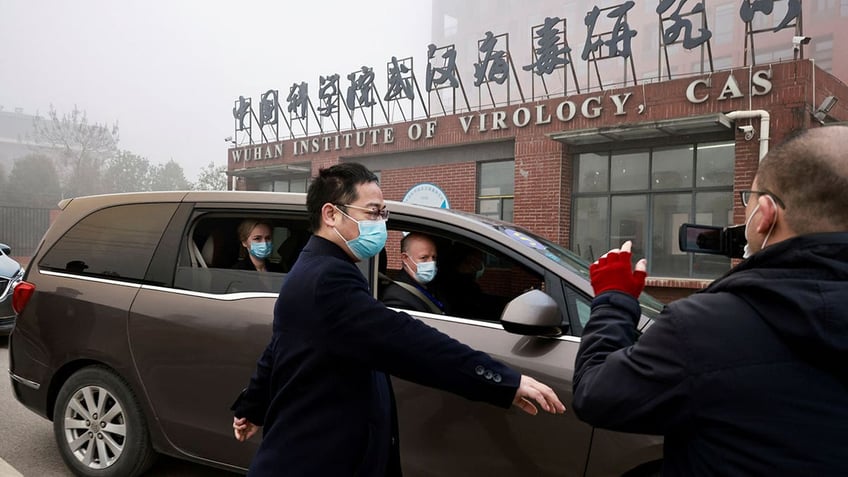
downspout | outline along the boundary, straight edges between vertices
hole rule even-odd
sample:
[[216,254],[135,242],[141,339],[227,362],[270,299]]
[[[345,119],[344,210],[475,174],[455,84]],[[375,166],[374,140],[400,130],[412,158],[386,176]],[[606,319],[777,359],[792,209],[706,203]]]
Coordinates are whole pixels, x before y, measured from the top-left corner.
[[763,159],[768,152],[769,141],[770,119],[769,113],[764,110],[743,110],[739,111],[733,111],[725,114],[727,118],[734,121],[741,119],[760,118],[759,139],[759,162]]

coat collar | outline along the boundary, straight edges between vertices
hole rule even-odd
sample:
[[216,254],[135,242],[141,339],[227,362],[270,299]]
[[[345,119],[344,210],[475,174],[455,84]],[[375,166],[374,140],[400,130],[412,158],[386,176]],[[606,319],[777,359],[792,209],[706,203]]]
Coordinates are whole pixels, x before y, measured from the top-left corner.
[[356,262],[349,256],[350,255],[334,243],[324,238],[317,235],[312,235],[302,251],[312,253],[319,255],[326,255],[353,263]]

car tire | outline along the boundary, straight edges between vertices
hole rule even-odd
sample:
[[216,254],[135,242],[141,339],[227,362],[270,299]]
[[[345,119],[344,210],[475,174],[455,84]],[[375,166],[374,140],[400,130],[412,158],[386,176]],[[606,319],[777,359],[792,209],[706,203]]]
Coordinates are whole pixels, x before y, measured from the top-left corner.
[[148,428],[137,400],[125,381],[106,367],[93,366],[82,369],[71,376],[64,384],[58,394],[54,408],[53,421],[54,435],[61,455],[67,466],[77,475],[84,476],[111,477],[138,476],[151,466],[156,456],[149,438]]

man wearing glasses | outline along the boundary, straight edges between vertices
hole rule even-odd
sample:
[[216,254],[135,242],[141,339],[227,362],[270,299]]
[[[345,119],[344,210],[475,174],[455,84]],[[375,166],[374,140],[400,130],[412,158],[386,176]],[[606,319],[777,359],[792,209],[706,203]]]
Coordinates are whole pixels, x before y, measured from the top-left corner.
[[591,281],[596,294],[576,359],[573,408],[579,417],[592,425],[617,430],[665,435],[663,475],[848,475],[848,216],[848,127],[832,126],[808,130],[771,151],[761,163],[750,190],[740,192],[746,215],[746,259],[705,289],[685,299],[673,301],[640,337],[635,327],[640,315],[637,298],[644,286],[647,267],[644,258],[631,267],[630,241],[606,254],[590,267]]
[[258,426],[264,425],[263,440],[249,470],[249,476],[397,476],[401,474],[395,405],[389,375],[456,393],[469,399],[488,402],[508,409],[512,404],[533,415],[537,412],[536,404],[552,414],[566,410],[552,389],[445,335],[402,312],[393,311],[375,299],[356,262],[374,257],[385,246],[387,212],[376,176],[361,164],[343,163],[321,170],[310,186],[306,197],[312,235],[288,276],[275,305],[273,335],[248,386],[234,404],[234,435],[241,442],[255,434]]

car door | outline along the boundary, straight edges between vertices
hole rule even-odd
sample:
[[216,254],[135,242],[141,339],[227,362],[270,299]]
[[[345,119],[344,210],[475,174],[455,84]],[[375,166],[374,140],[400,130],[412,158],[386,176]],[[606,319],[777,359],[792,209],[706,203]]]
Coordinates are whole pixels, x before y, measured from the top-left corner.
[[[129,329],[136,366],[146,394],[169,441],[181,451],[193,456],[246,468],[257,448],[259,436],[246,443],[239,443],[233,438],[231,404],[248,383],[260,355],[270,339],[274,304],[286,274],[233,269],[210,255],[208,250],[222,249],[220,244],[209,246],[210,236],[223,241],[230,237],[228,247],[240,247],[235,232],[239,221],[248,216],[274,222],[274,249],[278,250],[285,240],[287,229],[303,229],[307,217],[295,213],[281,214],[242,206],[238,209],[221,207],[195,207],[187,223],[175,225],[170,232],[172,245],[179,253],[163,252],[162,268],[166,269],[170,259],[173,280],[160,286],[145,285],[132,306]],[[232,258],[237,249],[224,254]]]
[[[505,410],[488,405],[469,401],[445,392],[394,379],[395,392],[398,404],[402,460],[405,476],[453,476],[484,475],[489,477],[524,475],[544,476],[583,475],[589,449],[592,428],[576,419],[573,413],[555,416],[544,413],[532,417],[515,408]],[[465,317],[406,310],[413,316],[451,336],[551,386],[565,404],[570,403],[574,359],[580,339],[574,337],[545,338],[507,333],[499,323],[501,305],[485,316]],[[385,274],[391,276],[403,270],[391,270],[398,266],[396,243],[399,231],[417,230],[435,237],[441,258],[449,248],[459,243],[485,251],[487,265],[480,281],[489,302],[498,302],[529,288],[542,289],[556,300],[563,314],[563,323],[568,323],[568,312],[573,306],[566,307],[561,279],[520,256],[515,251],[467,231],[417,224],[393,217],[388,228],[396,230],[390,233]],[[448,273],[445,262],[440,260],[439,273]]]

